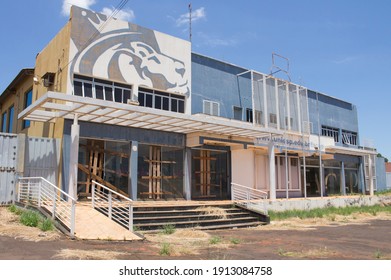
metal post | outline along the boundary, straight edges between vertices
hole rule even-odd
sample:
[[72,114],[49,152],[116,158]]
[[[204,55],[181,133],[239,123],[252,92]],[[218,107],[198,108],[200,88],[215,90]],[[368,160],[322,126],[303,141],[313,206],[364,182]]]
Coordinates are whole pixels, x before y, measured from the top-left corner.
[[38,186],[38,207],[41,207],[41,193],[42,183],[42,179],[40,179]]
[[324,193],[324,189],[323,191],[324,185],[323,171],[322,164],[322,158],[321,145],[321,141],[320,137],[321,133],[320,116],[319,103],[318,93],[316,93],[317,101],[317,109],[318,127],[318,142],[319,160],[319,169],[320,189],[321,197],[323,197]]
[[344,163],[342,160],[341,165],[341,180],[340,178],[341,189],[340,187],[342,195],[346,195],[346,187],[345,174],[345,170]]
[[72,199],[71,216],[71,225],[70,234],[72,238],[74,237],[75,233],[75,205],[76,207],[75,202],[75,200]]
[[112,218],[112,194],[110,191],[108,195],[108,200],[109,204],[108,207],[109,207],[108,211],[108,215],[111,220]]
[[129,230],[132,231],[133,231],[133,205],[131,204],[129,204]]
[[92,200],[92,208],[95,208],[95,183],[92,183],[92,188],[91,193],[92,197],[91,202]]
[[53,201],[52,216],[53,220],[55,218],[56,206],[56,199],[57,195],[55,190],[53,190],[53,198],[52,196]]

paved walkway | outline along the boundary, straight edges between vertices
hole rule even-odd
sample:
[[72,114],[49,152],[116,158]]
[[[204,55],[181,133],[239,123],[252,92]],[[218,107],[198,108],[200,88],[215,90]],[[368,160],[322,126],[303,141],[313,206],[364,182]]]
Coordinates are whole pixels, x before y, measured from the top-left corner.
[[111,220],[106,216],[91,207],[91,206],[78,203],[76,206],[76,215],[75,234],[76,238],[81,239],[104,240],[120,241],[131,240],[141,240],[142,238],[121,226],[115,222]]

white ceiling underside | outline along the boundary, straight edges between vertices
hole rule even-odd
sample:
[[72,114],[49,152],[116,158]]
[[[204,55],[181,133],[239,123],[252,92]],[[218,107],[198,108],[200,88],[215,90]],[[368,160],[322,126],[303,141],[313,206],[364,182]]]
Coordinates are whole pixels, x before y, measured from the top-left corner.
[[204,133],[211,133],[235,137],[241,137],[253,139],[257,137],[262,137],[273,134],[274,135],[283,134],[275,129],[269,129],[245,122],[207,115],[202,114],[190,115],[144,107],[130,104],[125,104],[109,101],[70,95],[54,92],[48,92],[41,97],[18,115],[18,119],[23,119],[41,122],[54,122],[58,118],[73,119],[77,114],[78,120],[82,121],[107,124],[111,124],[120,126],[133,127],[186,134],[199,132]]

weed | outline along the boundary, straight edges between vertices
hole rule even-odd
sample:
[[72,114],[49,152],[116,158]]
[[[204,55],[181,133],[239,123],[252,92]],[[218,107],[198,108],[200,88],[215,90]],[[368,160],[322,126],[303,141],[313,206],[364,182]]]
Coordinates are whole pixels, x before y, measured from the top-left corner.
[[376,250],[375,254],[374,255],[376,259],[381,259],[383,257],[383,253],[379,250]]
[[136,226],[133,226],[133,231],[140,231],[140,227]]
[[44,218],[38,226],[41,230],[45,232],[46,231],[50,231],[54,229],[53,223],[51,219]]
[[171,254],[171,247],[169,243],[163,243],[161,248],[159,252],[159,255],[164,256],[170,256]]
[[352,206],[339,208],[335,207],[319,208],[308,210],[291,210],[279,212],[269,211],[269,215],[271,220],[283,220],[295,217],[300,219],[315,218],[329,217],[331,220],[335,220],[335,215],[347,216],[351,215],[355,213],[367,213],[371,214],[375,216],[380,212],[386,212],[391,213],[391,206],[372,205],[374,206]]
[[217,244],[221,242],[221,237],[217,236],[212,236],[214,237],[210,238],[209,243],[212,244]]
[[240,239],[236,238],[231,238],[230,241],[231,243],[236,245],[240,243],[241,242]]
[[162,233],[165,234],[170,235],[168,234],[173,234],[175,231],[176,230],[174,225],[170,224],[165,224],[167,225],[164,225],[162,229]]
[[8,209],[9,211],[18,215],[21,215],[23,211],[21,208],[13,204],[9,206]]
[[40,220],[40,217],[38,213],[34,211],[29,210],[27,211],[23,211],[21,215],[20,216],[20,221],[23,225],[31,227],[37,227]]

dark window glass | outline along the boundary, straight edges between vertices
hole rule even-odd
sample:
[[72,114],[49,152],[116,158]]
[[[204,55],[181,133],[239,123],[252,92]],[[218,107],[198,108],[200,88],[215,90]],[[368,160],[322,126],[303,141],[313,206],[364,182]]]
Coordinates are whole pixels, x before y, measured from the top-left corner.
[[82,83],[78,81],[74,81],[74,95],[79,96],[83,96],[82,89]]
[[[28,107],[28,106],[32,104],[32,89],[26,93],[25,96],[25,104],[24,109]],[[23,128],[26,128],[30,126],[30,120],[24,120],[23,123]]]
[[150,94],[146,94],[146,105],[144,106],[152,108],[153,106],[152,99],[152,95]]
[[140,105],[141,106],[145,106],[145,94],[143,92],[139,92],[138,100]]
[[127,102],[130,98],[131,93],[130,90],[124,90],[123,103],[127,103]]
[[122,100],[122,89],[116,88],[115,89],[115,97],[114,95],[115,99],[115,102],[120,102],[121,104]]
[[162,97],[158,95],[156,95],[155,98],[155,108],[157,109],[161,109],[162,105],[161,104]]
[[109,101],[112,101],[113,99],[112,88],[106,87],[105,88],[105,99]]
[[177,100],[175,99],[171,99],[171,111],[176,112],[177,112]]
[[184,101],[183,100],[179,100],[178,103],[178,108],[179,106],[178,111],[178,112],[183,113],[184,113]]
[[163,110],[169,110],[169,98],[165,97],[163,97]]
[[14,106],[12,106],[11,108],[10,106],[9,112],[8,127],[8,131],[6,132],[12,133],[13,124],[14,112]]
[[97,85],[95,87],[96,94],[96,98],[99,99],[104,99],[103,96],[103,86]]
[[84,83],[84,96],[87,97],[91,97],[92,99],[92,84]]

